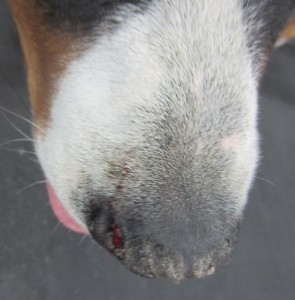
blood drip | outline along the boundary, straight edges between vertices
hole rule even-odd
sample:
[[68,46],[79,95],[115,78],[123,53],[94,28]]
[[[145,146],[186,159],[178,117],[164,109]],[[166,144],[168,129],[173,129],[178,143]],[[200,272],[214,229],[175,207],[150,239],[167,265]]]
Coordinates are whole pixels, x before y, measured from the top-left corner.
[[120,248],[121,240],[119,233],[119,228],[117,224],[115,223],[113,223],[111,227],[112,227],[112,240],[115,250]]

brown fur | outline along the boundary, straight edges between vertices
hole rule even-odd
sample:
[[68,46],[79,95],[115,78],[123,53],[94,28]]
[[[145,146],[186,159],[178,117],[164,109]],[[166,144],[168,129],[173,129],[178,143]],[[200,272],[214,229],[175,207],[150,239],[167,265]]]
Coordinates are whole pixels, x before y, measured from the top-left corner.
[[52,28],[45,22],[44,13],[41,9],[36,8],[33,0],[8,0],[9,4],[13,13],[14,18],[20,38],[23,53],[25,61],[29,91],[31,102],[33,118],[40,128],[44,128],[48,125],[52,96],[56,87],[56,82],[64,70],[70,58],[78,54],[79,50],[77,45],[78,37],[72,33],[70,33],[65,30]]
[[280,36],[278,41],[286,42],[292,39],[295,39],[295,15],[293,15],[288,22]]

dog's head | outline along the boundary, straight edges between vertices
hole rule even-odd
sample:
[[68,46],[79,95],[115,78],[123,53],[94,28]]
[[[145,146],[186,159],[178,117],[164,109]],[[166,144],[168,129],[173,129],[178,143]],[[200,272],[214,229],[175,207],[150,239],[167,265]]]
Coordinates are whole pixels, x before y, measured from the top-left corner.
[[[23,36],[22,41],[27,63],[30,87],[37,128],[34,132],[37,153],[50,185],[50,193],[59,200],[82,231],[88,231],[101,244],[114,254],[131,270],[141,275],[152,277],[166,277],[176,280],[194,276],[199,277],[213,273],[215,269],[225,264],[231,252],[257,161],[256,99],[257,64],[261,64],[261,58],[253,54],[255,41],[250,42],[253,18],[247,23],[240,1],[204,1],[164,1],[119,1],[121,5],[109,6],[99,24],[92,18],[90,29],[79,19],[80,28],[68,15],[68,22],[59,25],[60,15],[55,15],[53,1],[40,1],[35,19],[46,19],[46,24],[36,29],[41,39],[50,39],[40,54],[40,41],[31,42]],[[29,54],[30,42],[34,45],[33,54]],[[22,37],[21,26],[17,23]]]

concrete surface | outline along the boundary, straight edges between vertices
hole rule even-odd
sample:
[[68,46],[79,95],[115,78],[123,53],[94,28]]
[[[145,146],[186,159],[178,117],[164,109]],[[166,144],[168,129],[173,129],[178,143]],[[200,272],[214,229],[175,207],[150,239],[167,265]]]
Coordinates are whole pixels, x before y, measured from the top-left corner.
[[[224,270],[211,277],[199,280],[192,279],[177,285],[164,280],[152,280],[141,278],[129,272],[114,258],[98,245],[89,239],[68,231],[59,225],[49,207],[44,185],[40,183],[23,190],[27,186],[44,178],[33,154],[25,152],[33,151],[30,141],[21,141],[5,144],[8,140],[24,138],[14,127],[20,128],[28,136],[31,128],[28,123],[0,109],[0,300],[39,300],[118,299],[189,300],[193,299],[260,300],[295,300],[295,127],[295,44],[293,43],[275,52],[270,63],[261,87],[260,106],[260,125],[262,153],[262,160],[254,187],[251,192],[241,229],[239,242],[231,262]],[[4,0],[0,0],[0,105],[26,118],[30,116],[21,56],[14,26]]]

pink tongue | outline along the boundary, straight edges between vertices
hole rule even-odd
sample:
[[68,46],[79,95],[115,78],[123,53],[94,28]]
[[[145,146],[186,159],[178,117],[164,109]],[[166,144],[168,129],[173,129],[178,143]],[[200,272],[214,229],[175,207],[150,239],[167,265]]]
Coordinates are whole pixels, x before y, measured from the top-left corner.
[[49,197],[49,200],[53,211],[55,215],[62,224],[67,228],[78,233],[85,234],[89,234],[86,228],[83,227],[77,224],[65,209],[59,200],[56,196],[50,184],[47,181],[46,185]]

